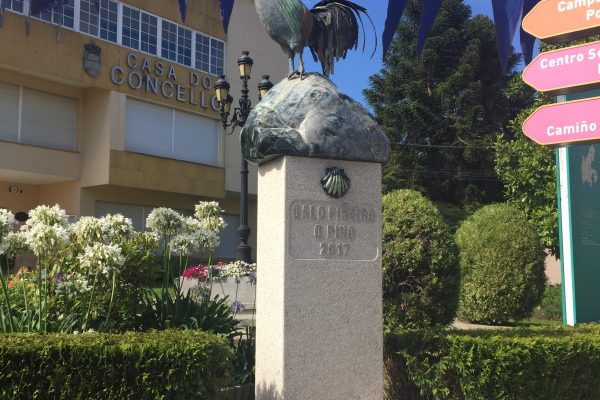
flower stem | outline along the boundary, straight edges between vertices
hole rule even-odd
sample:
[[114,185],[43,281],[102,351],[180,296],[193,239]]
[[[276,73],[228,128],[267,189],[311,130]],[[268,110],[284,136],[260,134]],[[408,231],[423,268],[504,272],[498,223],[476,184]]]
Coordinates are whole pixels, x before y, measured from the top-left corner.
[[91,312],[91,309],[94,295],[97,282],[98,272],[96,272],[94,278],[93,286],[92,287],[92,291],[90,295],[90,301],[89,299],[88,309],[85,317],[83,329],[87,331],[88,326],[89,316]]
[[112,285],[110,301],[106,319],[105,324],[106,325],[108,324],[110,317],[113,305],[114,298],[116,287],[116,271],[113,271],[112,281]]
[[[11,332],[15,332],[14,325],[12,317],[12,313],[10,300],[8,296],[7,280],[4,277],[4,271],[0,271],[0,276],[1,280],[2,288],[4,295],[8,312],[9,323],[11,331]],[[8,260],[7,262],[7,271],[8,269]]]

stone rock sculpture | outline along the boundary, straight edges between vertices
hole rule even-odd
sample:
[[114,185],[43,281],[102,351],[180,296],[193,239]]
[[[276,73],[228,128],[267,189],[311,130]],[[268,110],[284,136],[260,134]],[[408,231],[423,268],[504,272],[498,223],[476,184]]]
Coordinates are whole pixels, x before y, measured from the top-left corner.
[[241,145],[244,156],[248,161],[260,164],[284,155],[382,163],[387,162],[390,152],[390,142],[371,114],[360,104],[343,93],[327,78],[319,74],[307,74],[305,79],[284,80],[272,88],[267,95],[251,112],[241,133]]

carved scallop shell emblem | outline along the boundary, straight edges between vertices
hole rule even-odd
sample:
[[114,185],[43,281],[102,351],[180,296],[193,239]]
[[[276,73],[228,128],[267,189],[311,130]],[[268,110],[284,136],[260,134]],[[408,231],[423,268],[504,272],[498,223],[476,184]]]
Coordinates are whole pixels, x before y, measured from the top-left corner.
[[340,198],[346,195],[350,188],[350,178],[345,174],[344,170],[336,167],[326,168],[325,175],[320,181],[323,189],[330,197],[335,198]]

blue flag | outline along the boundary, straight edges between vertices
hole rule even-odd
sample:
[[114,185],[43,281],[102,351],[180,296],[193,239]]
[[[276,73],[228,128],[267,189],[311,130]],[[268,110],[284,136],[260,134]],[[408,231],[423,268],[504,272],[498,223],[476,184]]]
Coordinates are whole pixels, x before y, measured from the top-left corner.
[[496,30],[500,61],[502,70],[506,72],[511,51],[513,39],[520,22],[523,9],[523,0],[492,0],[493,10]]
[[[524,31],[521,26],[520,36],[520,40],[521,48],[523,53],[524,59],[526,65],[532,61],[534,48],[536,39],[535,37]],[[540,0],[524,0],[523,17],[527,15]]]
[[234,5],[234,0],[220,0],[220,7],[223,25],[223,27],[226,34],[228,30],[228,27]]
[[423,4],[421,14],[417,45],[417,55],[420,55],[425,43],[425,41],[434,23],[436,17],[441,7],[442,0],[423,0]]
[[386,22],[385,23],[385,29],[382,37],[383,49],[383,54],[386,54],[390,46],[398,25],[400,21],[406,6],[408,0],[389,0]]
[[179,6],[182,22],[185,22],[186,17],[187,5],[187,0],[179,0]]

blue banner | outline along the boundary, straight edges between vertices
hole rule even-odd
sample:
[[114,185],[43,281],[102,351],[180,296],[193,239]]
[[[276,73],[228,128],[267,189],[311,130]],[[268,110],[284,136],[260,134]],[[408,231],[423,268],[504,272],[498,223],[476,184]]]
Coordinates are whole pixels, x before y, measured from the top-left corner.
[[223,23],[223,27],[226,34],[228,30],[228,28],[229,22],[231,17],[234,4],[234,0],[220,0],[220,4],[221,14]]
[[[535,44],[536,38],[523,30],[521,26],[520,35],[520,42],[522,51],[524,56],[524,60],[526,65],[532,61],[534,48]],[[524,0],[523,13],[522,12],[523,17],[529,13],[533,8],[541,0]]]
[[187,0],[179,0],[179,6],[181,18],[182,22],[185,22],[187,9]]
[[389,0],[386,20],[385,25],[385,29],[382,37],[383,49],[383,54],[386,54],[390,46],[398,25],[404,12],[408,0]]
[[436,17],[440,9],[443,0],[424,0],[422,9],[421,14],[417,45],[417,55],[420,55],[425,43],[425,41],[434,23]]
[[492,0],[493,9],[499,52],[501,66],[503,71],[506,72],[508,65],[508,60],[511,53],[512,46],[512,42],[520,21],[523,8],[523,0]]

